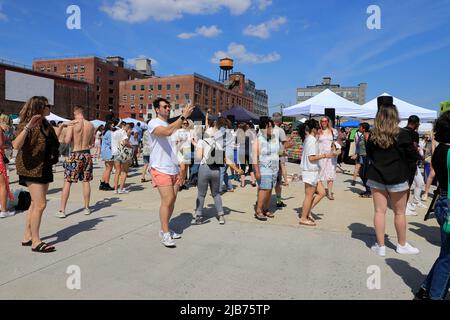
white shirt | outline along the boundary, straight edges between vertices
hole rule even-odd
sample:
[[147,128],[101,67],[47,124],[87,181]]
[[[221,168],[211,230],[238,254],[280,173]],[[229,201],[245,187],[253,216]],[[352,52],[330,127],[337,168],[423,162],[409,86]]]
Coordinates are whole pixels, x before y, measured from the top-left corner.
[[173,137],[161,136],[157,136],[153,134],[154,130],[159,127],[168,127],[168,123],[158,118],[157,118],[150,121],[148,125],[148,131],[150,134],[149,140],[150,152],[151,155],[150,160],[150,167],[162,173],[170,175],[176,175],[179,173],[179,169],[178,160],[176,154],[176,141]]
[[302,169],[305,171],[311,171],[315,172],[315,171],[319,172],[319,166],[318,161],[313,161],[312,163],[309,159],[309,156],[319,155],[319,147],[316,138],[310,135],[308,135],[308,136],[305,140],[303,147],[302,154],[302,159],[301,161],[302,165]]
[[[215,146],[216,150],[223,150],[221,144],[216,142],[214,138],[208,138],[204,140],[199,140],[198,145],[198,147],[202,149],[203,151],[202,159],[200,163],[202,165],[207,164],[207,158],[213,146]],[[216,159],[219,161],[222,159]]]
[[284,148],[283,143],[287,141],[286,133],[285,133],[284,129],[278,126],[275,126],[273,129],[273,134],[275,137],[275,138],[279,140],[280,144],[280,149],[279,154],[281,157],[284,153]]
[[112,133],[111,143],[111,147],[112,155],[118,155],[118,148],[121,142],[124,140],[128,139],[128,136],[125,130],[121,129],[119,129]]

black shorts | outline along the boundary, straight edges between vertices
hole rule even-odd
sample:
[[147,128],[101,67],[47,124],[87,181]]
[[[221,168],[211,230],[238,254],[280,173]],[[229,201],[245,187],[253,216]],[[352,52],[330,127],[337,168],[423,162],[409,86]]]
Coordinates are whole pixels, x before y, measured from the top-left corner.
[[53,182],[54,181],[53,170],[51,164],[49,167],[48,165],[43,168],[43,173],[42,177],[30,177],[19,175],[19,185],[26,187],[27,187],[27,182],[29,183],[48,184]]

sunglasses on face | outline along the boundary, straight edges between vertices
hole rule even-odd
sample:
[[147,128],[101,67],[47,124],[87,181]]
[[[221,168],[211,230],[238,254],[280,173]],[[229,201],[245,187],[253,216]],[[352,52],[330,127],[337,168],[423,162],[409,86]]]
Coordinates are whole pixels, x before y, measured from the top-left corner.
[[328,123],[328,120],[321,120],[321,123]]

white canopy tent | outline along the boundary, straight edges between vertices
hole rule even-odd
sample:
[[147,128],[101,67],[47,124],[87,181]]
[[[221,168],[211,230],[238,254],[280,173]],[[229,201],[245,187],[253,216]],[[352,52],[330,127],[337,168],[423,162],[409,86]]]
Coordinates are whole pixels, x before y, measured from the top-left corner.
[[[431,123],[421,123],[419,129],[418,128],[418,133],[422,135],[427,133],[431,133],[433,130],[433,124]],[[404,120],[399,123],[399,127],[403,128],[407,126],[407,120]]]
[[131,123],[135,123],[133,124],[137,125],[137,123],[140,123],[142,128],[147,128],[147,124],[145,122],[141,121],[131,118],[124,118],[126,119],[121,119],[121,122]]
[[97,120],[93,120],[89,122],[93,123],[92,124],[96,129],[101,126],[103,125],[104,127],[106,124],[106,122],[105,121]]
[[[422,120],[432,120],[436,119],[438,115],[438,111],[423,108],[409,103],[394,97],[394,103],[399,111],[400,119],[406,119],[413,115],[417,116]],[[371,114],[373,115],[366,118],[375,118],[378,108],[377,101],[377,97],[362,106],[363,110],[365,110],[369,115]],[[380,96],[392,96],[388,93],[384,93]]]
[[367,116],[367,112],[364,111],[361,106],[346,99],[340,96],[328,89],[326,89],[317,95],[299,104],[290,107],[283,110],[283,116],[291,116],[298,117],[308,115],[306,116],[325,115],[325,108],[335,108],[336,116],[347,117],[362,118]]
[[[56,121],[54,122],[59,123],[60,121],[65,122],[69,122],[70,120],[63,118],[52,113],[50,113],[50,115],[45,118],[49,121]],[[15,125],[19,124],[20,120],[20,118],[17,118],[13,120],[13,124]]]

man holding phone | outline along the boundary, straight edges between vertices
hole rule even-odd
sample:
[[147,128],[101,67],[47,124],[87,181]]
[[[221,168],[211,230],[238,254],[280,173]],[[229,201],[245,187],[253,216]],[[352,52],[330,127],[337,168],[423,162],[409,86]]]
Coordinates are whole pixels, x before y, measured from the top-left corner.
[[183,109],[182,114],[174,123],[168,124],[171,108],[170,102],[162,98],[158,98],[153,102],[153,106],[156,113],[157,117],[149,122],[148,127],[149,134],[150,158],[150,170],[153,186],[159,190],[161,201],[159,213],[160,213],[161,229],[160,234],[162,244],[167,247],[176,247],[174,240],[182,237],[169,229],[169,222],[173,212],[178,191],[180,186],[184,184],[184,174],[180,174],[180,166],[178,162],[175,140],[170,137],[181,127],[183,122],[192,114],[194,107],[189,104]]

